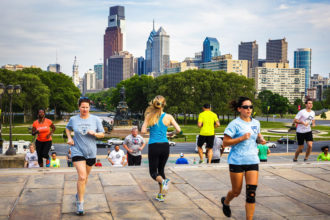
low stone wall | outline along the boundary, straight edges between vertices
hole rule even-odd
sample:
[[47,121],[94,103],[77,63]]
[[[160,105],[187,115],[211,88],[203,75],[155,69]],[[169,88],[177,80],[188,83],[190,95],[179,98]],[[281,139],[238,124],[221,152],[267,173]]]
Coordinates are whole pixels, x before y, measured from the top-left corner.
[[23,168],[24,166],[24,162],[25,156],[24,154],[21,154],[17,155],[0,155],[0,168]]

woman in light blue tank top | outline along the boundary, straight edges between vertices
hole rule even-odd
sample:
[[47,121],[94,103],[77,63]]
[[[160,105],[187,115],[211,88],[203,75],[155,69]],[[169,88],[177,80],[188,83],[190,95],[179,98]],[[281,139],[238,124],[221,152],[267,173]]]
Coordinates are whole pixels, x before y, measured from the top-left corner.
[[166,113],[162,111],[166,104],[166,99],[162,96],[158,95],[149,103],[149,107],[145,110],[145,120],[142,127],[142,133],[147,133],[147,128],[150,127],[150,136],[148,148],[149,172],[151,177],[157,182],[158,182],[160,190],[156,198],[159,201],[164,201],[164,194],[167,192],[169,184],[169,179],[166,178],[164,170],[167,160],[169,156],[169,145],[167,137],[167,129],[169,125],[173,125],[177,132],[181,131],[180,127],[174,119],[172,115]]

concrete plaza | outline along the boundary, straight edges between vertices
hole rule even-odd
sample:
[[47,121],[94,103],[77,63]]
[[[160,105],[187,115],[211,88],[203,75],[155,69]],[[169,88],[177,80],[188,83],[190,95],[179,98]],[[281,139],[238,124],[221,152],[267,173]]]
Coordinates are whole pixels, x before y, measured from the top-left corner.
[[[31,169],[0,169],[0,220],[7,219],[44,219],[48,220],[57,219],[140,219],[229,219],[223,215],[220,199],[231,187],[227,164],[210,165],[168,166],[166,170],[168,176],[171,180],[170,188],[164,202],[159,202],[154,199],[159,186],[150,178],[147,166],[117,168],[111,167],[93,168],[87,187],[85,199],[85,207],[86,215],[82,217],[75,216],[75,199],[77,174],[74,168],[65,168],[53,169],[49,168]],[[330,162],[318,162],[302,163],[284,162],[280,163],[269,163],[260,165],[260,172],[255,215],[255,219],[330,219]],[[243,186],[242,194],[231,203],[233,215],[231,219],[245,219],[245,191]]]

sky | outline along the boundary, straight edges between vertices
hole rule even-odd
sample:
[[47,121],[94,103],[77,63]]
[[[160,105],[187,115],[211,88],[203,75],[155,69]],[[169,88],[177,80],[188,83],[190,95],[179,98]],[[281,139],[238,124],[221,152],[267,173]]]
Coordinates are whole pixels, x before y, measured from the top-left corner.
[[144,56],[147,39],[152,29],[152,22],[154,18],[156,30],[162,26],[170,37],[170,60],[182,61],[187,57],[193,57],[195,52],[202,52],[202,45],[205,37],[215,37],[219,41],[221,54],[231,53],[234,59],[238,59],[238,46],[242,40],[244,42],[256,40],[259,46],[259,58],[266,58],[266,42],[270,39],[280,39],[285,37],[288,43],[288,52],[289,66],[293,67],[294,50],[298,48],[312,48],[312,74],[318,74],[329,77],[330,69],[330,1],[306,0],[257,0],[253,1],[237,0],[108,0],[0,0],[0,65],[11,64],[36,65],[46,70],[47,66],[57,61],[61,66],[63,72],[71,76],[74,58],[76,55],[79,65],[79,72],[81,77],[88,69],[93,69],[94,64],[103,62],[103,37],[106,28],[109,11],[109,7],[119,5],[125,6],[126,26],[126,49],[136,57]]

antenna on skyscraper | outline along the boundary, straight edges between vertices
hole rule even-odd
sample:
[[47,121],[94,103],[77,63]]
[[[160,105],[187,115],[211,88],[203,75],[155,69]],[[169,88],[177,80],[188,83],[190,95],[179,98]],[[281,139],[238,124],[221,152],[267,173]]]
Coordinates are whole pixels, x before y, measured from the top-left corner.
[[155,23],[153,18],[153,31],[155,31]]

